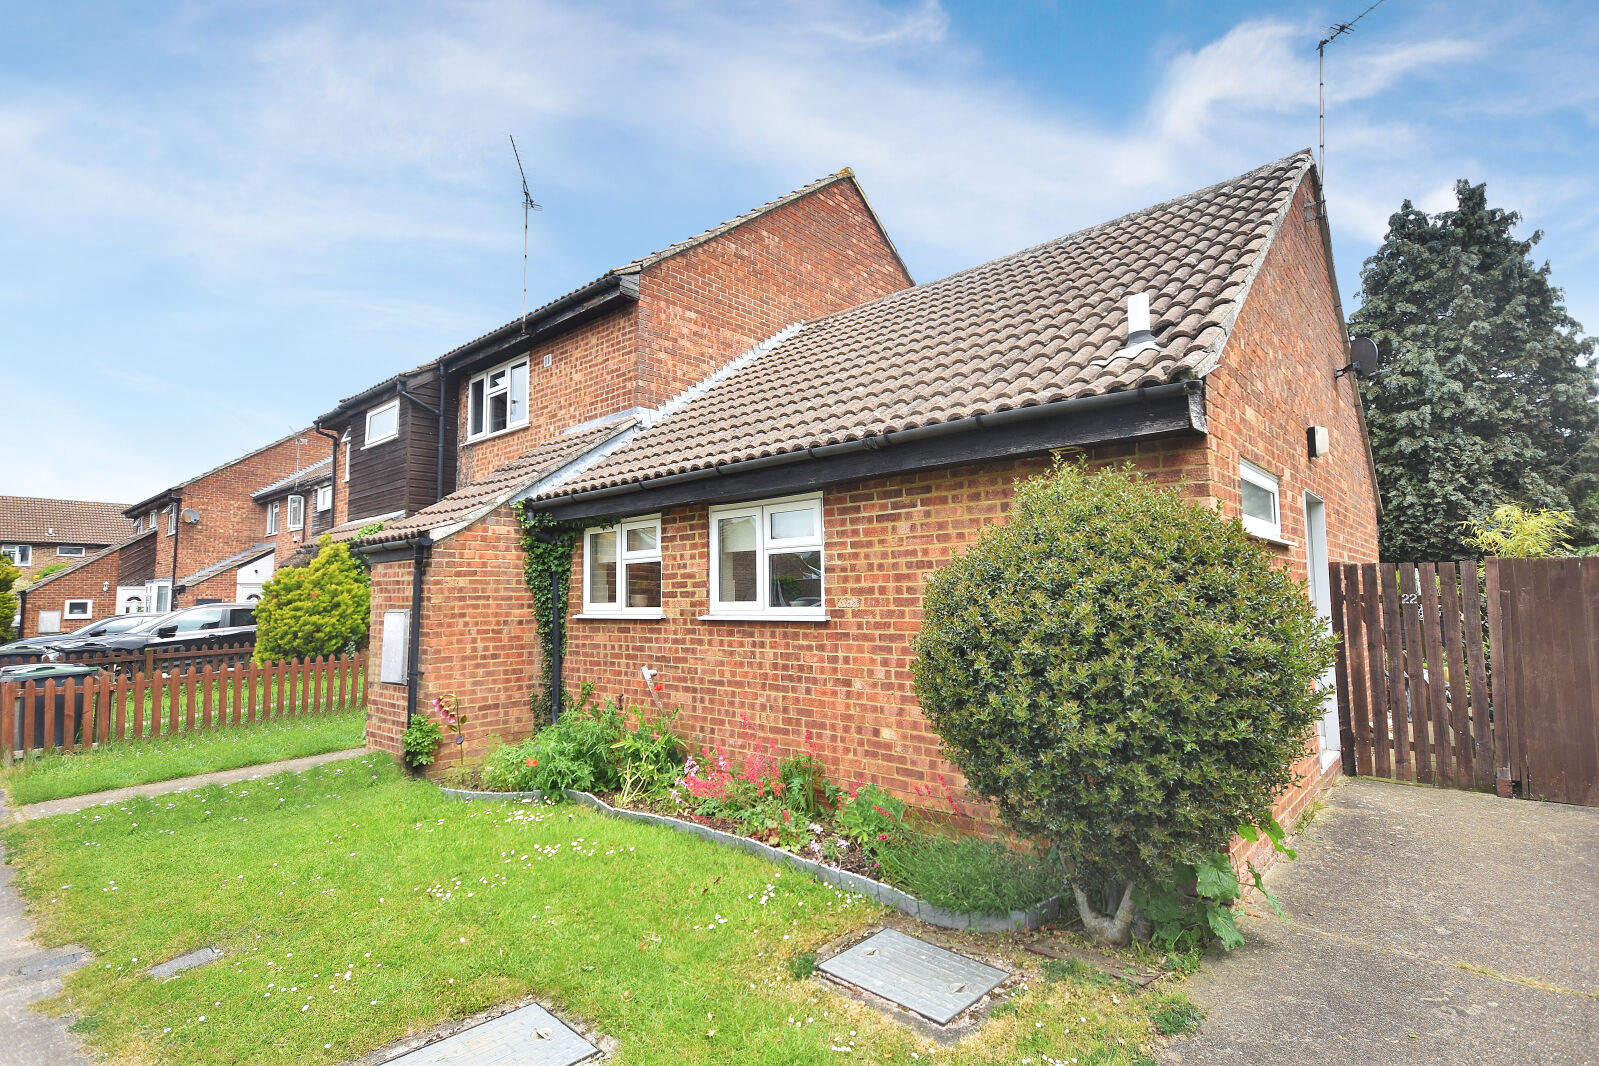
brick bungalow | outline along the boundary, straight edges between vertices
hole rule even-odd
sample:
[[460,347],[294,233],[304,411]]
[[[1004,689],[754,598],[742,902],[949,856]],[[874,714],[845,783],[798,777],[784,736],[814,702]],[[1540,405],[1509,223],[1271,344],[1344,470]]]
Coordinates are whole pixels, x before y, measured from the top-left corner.
[[[1231,516],[1271,546],[1327,613],[1326,562],[1375,560],[1377,501],[1355,377],[1341,372],[1348,353],[1317,175],[1303,152],[1221,184],[911,289],[883,238],[876,294],[838,289],[830,307],[772,309],[772,290],[720,275],[726,256],[682,254],[643,270],[639,302],[602,342],[601,320],[566,347],[507,339],[500,356],[532,360],[553,347],[567,380],[530,388],[526,430],[459,453],[464,488],[371,538],[374,643],[393,644],[394,664],[369,689],[369,742],[394,752],[410,706],[444,691],[461,695],[473,746],[527,733],[539,657],[512,504],[587,527],[574,562],[563,677],[640,698],[640,668],[655,669],[690,738],[738,746],[745,729],[792,751],[808,736],[835,778],[880,783],[905,797],[951,773],[913,698],[910,667],[925,577],[1008,509],[1017,479],[1042,472],[1063,450],[1101,464],[1128,462]],[[1279,812],[1291,818],[1339,767],[1336,713],[1330,709]],[[713,294],[742,328],[721,330],[685,315],[673,301],[692,288]],[[844,261],[825,260],[808,280],[817,290],[861,276]],[[676,325],[672,355],[641,326],[646,317]],[[804,247],[806,218],[789,216],[786,238]],[[866,248],[876,220],[859,211],[855,235]]]

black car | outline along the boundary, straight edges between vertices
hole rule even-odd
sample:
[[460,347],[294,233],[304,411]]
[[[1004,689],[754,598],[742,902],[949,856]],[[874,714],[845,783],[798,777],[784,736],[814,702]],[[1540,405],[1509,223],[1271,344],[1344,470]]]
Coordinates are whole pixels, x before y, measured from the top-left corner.
[[0,646],[0,654],[16,652],[35,652],[68,640],[74,640],[128,632],[167,617],[166,614],[124,614],[108,616],[91,622],[67,634],[44,635],[20,639]]
[[165,615],[149,616],[144,623],[119,633],[110,633],[80,638],[76,634],[50,642],[44,649],[48,658],[49,653],[135,653],[147,650],[203,650],[220,645],[254,645],[256,631],[253,603],[219,603],[181,609]]

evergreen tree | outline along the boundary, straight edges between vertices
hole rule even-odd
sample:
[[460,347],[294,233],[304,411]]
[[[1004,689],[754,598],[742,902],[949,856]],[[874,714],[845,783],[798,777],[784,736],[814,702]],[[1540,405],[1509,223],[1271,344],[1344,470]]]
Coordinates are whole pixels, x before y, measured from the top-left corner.
[[13,588],[20,575],[20,570],[6,557],[0,555],[0,643],[8,642],[16,638],[17,634],[15,622],[18,609],[18,598]]
[[366,639],[369,624],[370,578],[365,568],[344,543],[333,543],[326,533],[319,539],[317,555],[305,566],[282,568],[263,587],[262,597],[256,608],[257,634],[254,656],[258,663],[347,653]]
[[1384,511],[1380,529],[1382,556],[1394,560],[1438,560],[1471,556],[1464,523],[1484,520],[1499,504],[1576,512],[1575,542],[1599,540],[1599,402],[1592,361],[1595,343],[1567,313],[1547,263],[1537,267],[1529,257],[1542,232],[1520,241],[1512,233],[1521,215],[1488,206],[1484,184],[1456,183],[1457,209],[1430,216],[1407,201],[1390,219],[1386,241],[1362,269],[1362,308],[1350,319],[1350,333],[1374,338],[1385,353],[1383,369],[1365,384],[1366,412]]

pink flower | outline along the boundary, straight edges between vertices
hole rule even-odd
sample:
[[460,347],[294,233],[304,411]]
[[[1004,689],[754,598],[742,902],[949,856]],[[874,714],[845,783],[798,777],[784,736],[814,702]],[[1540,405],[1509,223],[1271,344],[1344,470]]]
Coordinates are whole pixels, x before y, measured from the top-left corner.
[[886,833],[880,833],[877,838],[877,839],[881,841],[885,841],[889,839],[889,835]]

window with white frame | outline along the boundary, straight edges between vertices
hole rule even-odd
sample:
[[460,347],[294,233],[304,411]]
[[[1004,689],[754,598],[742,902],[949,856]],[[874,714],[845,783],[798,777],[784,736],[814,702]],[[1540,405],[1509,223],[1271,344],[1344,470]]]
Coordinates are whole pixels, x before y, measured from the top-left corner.
[[584,610],[586,614],[609,614],[659,616],[661,608],[661,575],[660,520],[658,516],[626,520],[616,525],[586,531],[584,557]]
[[469,386],[468,439],[474,439],[528,423],[528,359],[524,357],[487,371],[471,379]]
[[23,544],[5,544],[0,546],[0,552],[15,565],[21,567],[31,566],[31,545]]
[[350,433],[347,430],[343,435],[341,441],[343,449],[343,461],[342,480],[346,482],[350,481],[351,439]]
[[79,558],[84,556],[86,551],[84,546],[61,545],[56,548],[56,555],[60,557]]
[[822,499],[819,494],[710,509],[710,615],[778,617],[820,616],[824,608]]
[[167,535],[171,536],[175,535],[177,527],[178,513],[177,503],[167,505],[169,506],[165,510],[167,517]]
[[331,485],[327,485],[315,489],[313,509],[318,513],[331,510],[333,501],[333,489]]
[[304,525],[304,497],[300,495],[289,495],[287,499],[288,509],[287,522],[289,530],[301,530]]
[[65,619],[89,619],[93,617],[93,601],[89,599],[66,599],[63,606]]
[[399,400],[397,398],[367,411],[364,447],[368,447],[394,439],[398,436]]
[[158,522],[158,516],[157,511],[153,510],[149,513],[146,525],[147,528],[153,530],[157,528]]
[[1246,460],[1240,463],[1241,519],[1246,531],[1269,539],[1281,539],[1280,488],[1277,478]]
[[275,535],[278,531],[279,524],[280,504],[277,500],[267,504],[266,535]]
[[141,532],[144,527],[144,519],[142,515],[135,519],[135,527],[134,532]]

